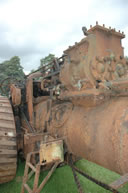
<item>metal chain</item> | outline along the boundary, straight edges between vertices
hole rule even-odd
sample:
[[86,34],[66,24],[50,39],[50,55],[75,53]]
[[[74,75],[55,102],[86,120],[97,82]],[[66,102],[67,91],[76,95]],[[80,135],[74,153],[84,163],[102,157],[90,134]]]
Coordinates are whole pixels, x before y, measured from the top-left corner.
[[72,158],[71,155],[68,156],[69,160],[68,158],[68,163],[72,170],[74,178],[77,188],[79,192],[80,193],[84,193],[84,192],[82,188],[79,180],[77,175],[73,166]]
[[[121,193],[119,191],[113,188],[107,184],[100,181],[90,176],[76,167],[74,167],[72,159],[72,157],[73,156],[69,155],[69,164],[72,169],[72,171],[76,171],[77,172],[91,181],[95,183],[105,189],[111,191],[109,192],[117,193]],[[78,188],[78,185],[77,186]]]
[[108,190],[114,193],[121,193],[119,191],[113,188],[107,184],[100,181],[90,176],[84,172],[75,167],[74,166],[74,170],[78,172],[80,174],[88,179],[93,182],[107,190]]

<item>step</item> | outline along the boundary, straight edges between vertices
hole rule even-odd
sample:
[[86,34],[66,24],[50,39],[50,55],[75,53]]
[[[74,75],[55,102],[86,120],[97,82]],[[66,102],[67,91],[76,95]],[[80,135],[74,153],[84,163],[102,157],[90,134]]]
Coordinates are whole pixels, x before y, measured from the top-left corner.
[[124,185],[124,184],[128,183],[128,173],[122,176],[117,180],[111,183],[110,186],[115,189],[117,189]]

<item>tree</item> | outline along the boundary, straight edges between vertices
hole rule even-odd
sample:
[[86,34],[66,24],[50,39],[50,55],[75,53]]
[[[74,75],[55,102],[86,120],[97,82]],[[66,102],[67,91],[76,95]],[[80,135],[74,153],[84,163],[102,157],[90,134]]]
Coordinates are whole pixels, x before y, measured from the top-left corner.
[[30,71],[30,74],[35,72],[37,70],[33,69]]
[[[3,61],[5,62],[0,63],[0,84],[3,83],[2,88],[3,88],[2,90],[0,89],[1,90],[1,94],[3,94],[7,94],[8,92],[9,91],[5,88],[8,87],[9,82],[11,81],[11,82],[15,80],[15,81],[18,80],[24,80],[25,75],[23,71],[23,67],[20,64],[20,58],[17,56],[12,57],[10,60]],[[4,93],[3,92],[3,90],[6,90],[6,92]],[[9,81],[4,81],[4,80],[8,80]]]
[[44,66],[51,62],[52,62],[55,57],[55,55],[53,54],[49,54],[49,55],[45,57],[40,60],[40,67],[39,68]]
[[[41,59],[40,60],[40,65],[37,70],[32,69],[30,73],[30,74],[34,73],[38,71],[41,71],[42,73],[48,71],[48,70],[50,66],[48,64],[52,62],[55,58],[55,55],[53,54],[49,54],[49,55]],[[41,78],[36,78],[34,79],[38,80]],[[43,67],[45,68],[42,68]]]

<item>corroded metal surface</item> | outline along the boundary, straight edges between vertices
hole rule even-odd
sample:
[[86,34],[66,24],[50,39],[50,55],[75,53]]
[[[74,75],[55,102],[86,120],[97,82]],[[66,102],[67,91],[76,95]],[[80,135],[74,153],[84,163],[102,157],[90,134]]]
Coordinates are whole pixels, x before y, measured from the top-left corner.
[[[125,37],[124,33],[118,32],[114,29],[101,26],[96,23],[96,26],[92,27],[87,31],[85,27],[83,29],[85,37],[78,43],[73,46],[70,46],[64,53],[63,57],[54,60],[47,65],[42,67],[39,73],[34,73],[30,75],[21,91],[23,94],[21,103],[18,107],[22,111],[22,115],[17,111],[17,107],[14,108],[21,121],[22,129],[26,132],[24,136],[24,147],[23,152],[25,156],[27,152],[34,151],[41,140],[41,134],[45,134],[47,133],[55,139],[60,138],[64,138],[64,152],[70,152],[79,157],[82,157],[121,174],[124,174],[128,172],[128,164],[127,160],[128,156],[128,78],[128,61],[124,57],[123,48],[120,41]],[[29,133],[35,133],[32,135]]]
[[17,88],[13,83],[10,87],[11,94],[12,100],[13,105],[20,105],[21,101],[21,89]]
[[96,87],[97,83],[97,79],[99,81],[104,81],[104,80],[108,81],[127,76],[127,73],[128,67],[126,64],[126,59],[125,61],[124,56],[123,49],[121,43],[121,39],[125,37],[124,34],[121,33],[111,29],[108,29],[103,26],[96,25],[95,27],[91,28],[88,30],[89,34],[86,38],[83,38],[80,42],[75,44],[74,46],[70,46],[64,53],[68,55],[67,56],[65,60],[64,65],[60,73],[60,78],[61,82],[65,85],[68,90],[84,90],[88,88],[92,88]]
[[14,178],[16,174],[17,162],[17,155],[16,138],[16,131],[14,119],[13,113],[11,105],[9,101],[6,97],[0,97],[0,183],[4,183],[10,181]]
[[63,141],[61,140],[54,140],[54,141],[42,143],[40,146],[40,164],[44,163],[44,164],[48,163],[46,164],[52,163],[56,161],[64,162],[62,161],[64,161],[63,150]]
[[[128,172],[128,166],[127,162],[128,152],[127,145],[128,147],[128,136],[127,132],[128,114],[128,102],[127,98],[114,98],[100,105],[93,108],[89,108],[87,109],[83,107],[79,106],[75,106],[71,113],[69,118],[67,120],[64,125],[57,129],[54,123],[54,128],[51,124],[51,129],[53,133],[57,133],[60,137],[64,135],[67,136],[66,144],[68,145],[69,151],[76,155],[84,158],[117,172],[121,174]],[[56,120],[53,121],[56,122]]]
[[[61,91],[59,99],[69,101],[74,105],[67,120],[59,128],[55,127],[57,123],[64,121],[64,114],[68,113],[68,109],[61,112],[56,112],[54,106],[53,108],[51,125],[49,131],[52,131],[53,134],[57,133],[59,137],[66,136],[68,137],[65,141],[68,147],[68,151],[72,152],[73,154],[89,160],[124,175],[128,170],[127,157],[128,159],[128,136],[127,132],[128,124],[128,107],[127,96],[128,67],[126,59],[123,56],[123,50],[120,40],[125,37],[124,34],[111,29],[107,29],[103,26],[97,25],[89,30],[88,31],[88,36],[65,51],[67,55],[64,65],[60,73],[60,80],[66,89]],[[58,117],[54,116],[55,111]],[[59,107],[63,106],[61,103]]]
[[[65,143],[68,151],[72,152],[74,155],[79,156],[94,162],[121,174],[128,172],[128,166],[127,162],[128,152],[128,136],[127,132],[128,116],[127,117],[128,109],[127,95],[128,87],[127,85],[128,81],[128,61],[124,58],[123,49],[121,43],[121,39],[125,37],[123,33],[117,32],[115,30],[106,28],[97,24],[96,26],[89,29],[86,37],[65,51],[66,56],[58,78],[51,75],[52,78],[43,78],[43,87],[41,87],[42,91],[46,90],[50,93],[52,89],[52,94],[49,94],[49,98],[37,104],[33,104],[33,99],[28,102],[34,105],[33,106],[34,118],[33,118],[36,129],[43,132],[44,130],[48,131],[51,135],[59,137],[65,137]],[[54,79],[54,83],[59,82],[57,86],[52,82]],[[56,95],[56,89],[59,89]]]

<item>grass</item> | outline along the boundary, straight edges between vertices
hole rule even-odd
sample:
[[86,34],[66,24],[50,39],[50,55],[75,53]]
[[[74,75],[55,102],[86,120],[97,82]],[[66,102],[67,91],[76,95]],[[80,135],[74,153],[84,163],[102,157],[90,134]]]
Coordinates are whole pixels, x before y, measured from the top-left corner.
[[[64,167],[57,168],[51,178],[45,186],[41,193],[78,193],[74,180],[71,168],[68,166],[62,166]],[[101,167],[86,160],[81,160],[76,163],[77,167],[84,171],[88,174],[108,184],[114,181],[120,177],[119,175],[113,172]],[[24,163],[20,162],[18,166],[16,178],[12,181],[8,183],[0,185],[0,193],[20,193],[21,188],[22,178],[24,171]],[[82,176],[78,175],[81,184],[85,193],[109,193],[109,191],[105,190]],[[128,184],[118,190],[122,193],[128,193]],[[41,172],[40,179],[40,183],[44,177],[45,177],[47,173],[46,171],[42,173]],[[33,182],[33,178],[31,178],[28,184],[32,187]]]

